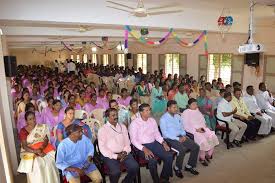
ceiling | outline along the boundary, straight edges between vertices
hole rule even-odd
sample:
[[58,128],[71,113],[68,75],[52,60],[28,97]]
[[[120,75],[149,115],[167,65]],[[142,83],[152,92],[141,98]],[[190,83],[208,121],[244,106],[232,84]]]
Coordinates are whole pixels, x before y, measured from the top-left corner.
[[[230,30],[231,33],[247,33],[249,21],[249,0],[176,0],[144,0],[144,4],[146,8],[165,5],[174,4],[183,9],[183,12],[174,14],[153,16],[142,18],[133,17],[127,13],[111,9],[106,7],[107,4],[105,0],[50,0],[44,1],[38,0],[18,1],[15,3],[12,1],[5,1],[1,0],[0,13],[0,27],[8,38],[8,43],[13,46],[19,44],[26,44],[35,42],[40,43],[64,40],[69,41],[81,40],[86,41],[88,40],[99,41],[101,36],[109,36],[113,41],[122,40],[124,35],[123,28],[124,25],[131,25],[136,28],[145,27],[149,27],[150,33],[149,37],[156,38],[162,37],[165,32],[172,26],[183,38],[187,32],[188,34],[204,30],[215,32],[220,31],[217,22],[218,17],[222,14],[222,9],[226,7],[226,15],[232,15],[234,19],[234,23]],[[256,26],[270,28],[275,28],[275,14],[274,7],[265,6],[271,4],[275,4],[275,0],[258,0],[258,4],[255,8],[255,18]],[[133,7],[137,7],[137,0],[113,0],[116,2],[122,3]],[[79,32],[79,26],[84,26],[89,29],[85,32]]]

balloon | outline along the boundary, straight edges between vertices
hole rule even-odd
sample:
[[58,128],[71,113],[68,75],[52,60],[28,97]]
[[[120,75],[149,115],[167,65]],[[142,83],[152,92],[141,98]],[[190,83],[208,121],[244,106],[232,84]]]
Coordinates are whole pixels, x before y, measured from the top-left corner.
[[218,24],[219,26],[224,25],[225,19],[227,17],[221,17],[223,16],[219,17],[218,22]]
[[226,17],[226,21],[225,25],[232,25],[233,23],[233,17],[232,16],[228,16]]

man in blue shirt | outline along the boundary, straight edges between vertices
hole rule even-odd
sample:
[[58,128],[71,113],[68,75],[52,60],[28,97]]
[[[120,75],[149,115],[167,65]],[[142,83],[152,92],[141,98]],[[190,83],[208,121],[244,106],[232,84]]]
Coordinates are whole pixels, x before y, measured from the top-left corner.
[[56,167],[62,171],[63,175],[65,175],[68,182],[71,183],[75,183],[80,182],[80,176],[86,175],[95,183],[100,183],[102,180],[101,174],[100,174],[92,160],[94,153],[94,147],[90,139],[83,135],[83,131],[82,127],[76,124],[71,124],[66,128],[66,132],[68,137],[61,141],[58,147],[57,152],[56,163]]
[[200,173],[195,169],[197,162],[198,154],[200,149],[198,145],[192,140],[187,137],[186,134],[185,130],[183,128],[184,123],[183,122],[179,114],[177,114],[177,102],[173,100],[169,100],[167,104],[167,111],[160,119],[160,126],[163,137],[166,141],[171,147],[173,151],[173,149],[178,152],[177,158],[176,161],[176,165],[174,168],[175,173],[177,177],[182,178],[183,178],[182,170],[182,166],[184,158],[186,152],[190,150],[190,155],[188,163],[185,167],[185,170],[190,172],[194,175],[198,175]]

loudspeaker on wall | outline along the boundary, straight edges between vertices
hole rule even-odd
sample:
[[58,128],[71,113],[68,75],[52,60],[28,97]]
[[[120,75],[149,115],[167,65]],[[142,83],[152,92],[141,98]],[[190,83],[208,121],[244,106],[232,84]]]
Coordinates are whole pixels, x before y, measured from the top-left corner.
[[17,66],[16,57],[14,56],[4,56],[4,62],[6,77],[12,77],[16,76],[17,72]]

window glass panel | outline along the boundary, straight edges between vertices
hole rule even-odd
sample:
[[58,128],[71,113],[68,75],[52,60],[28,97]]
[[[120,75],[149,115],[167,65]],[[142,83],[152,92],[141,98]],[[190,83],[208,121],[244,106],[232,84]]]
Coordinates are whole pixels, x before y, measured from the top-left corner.
[[207,80],[211,83],[213,79],[222,78],[224,84],[230,84],[231,76],[232,54],[209,54],[208,67],[208,71]]
[[70,59],[71,57],[71,60],[74,60],[74,55],[71,55]]
[[97,54],[92,54],[92,62],[93,64],[97,64]]
[[77,63],[81,62],[80,61],[80,55],[77,55]]
[[180,55],[178,54],[165,54],[165,71],[166,75],[170,74],[174,75],[175,74],[179,74],[179,63]]
[[88,62],[88,56],[89,55],[85,54],[83,56],[83,62],[86,63]]
[[117,65],[121,67],[123,67],[121,66],[125,67],[125,54],[117,54]]
[[147,54],[137,54],[137,72],[139,68],[141,68],[144,75],[145,74],[147,73]]
[[103,66],[105,66],[109,64],[109,55],[107,54],[103,54]]

